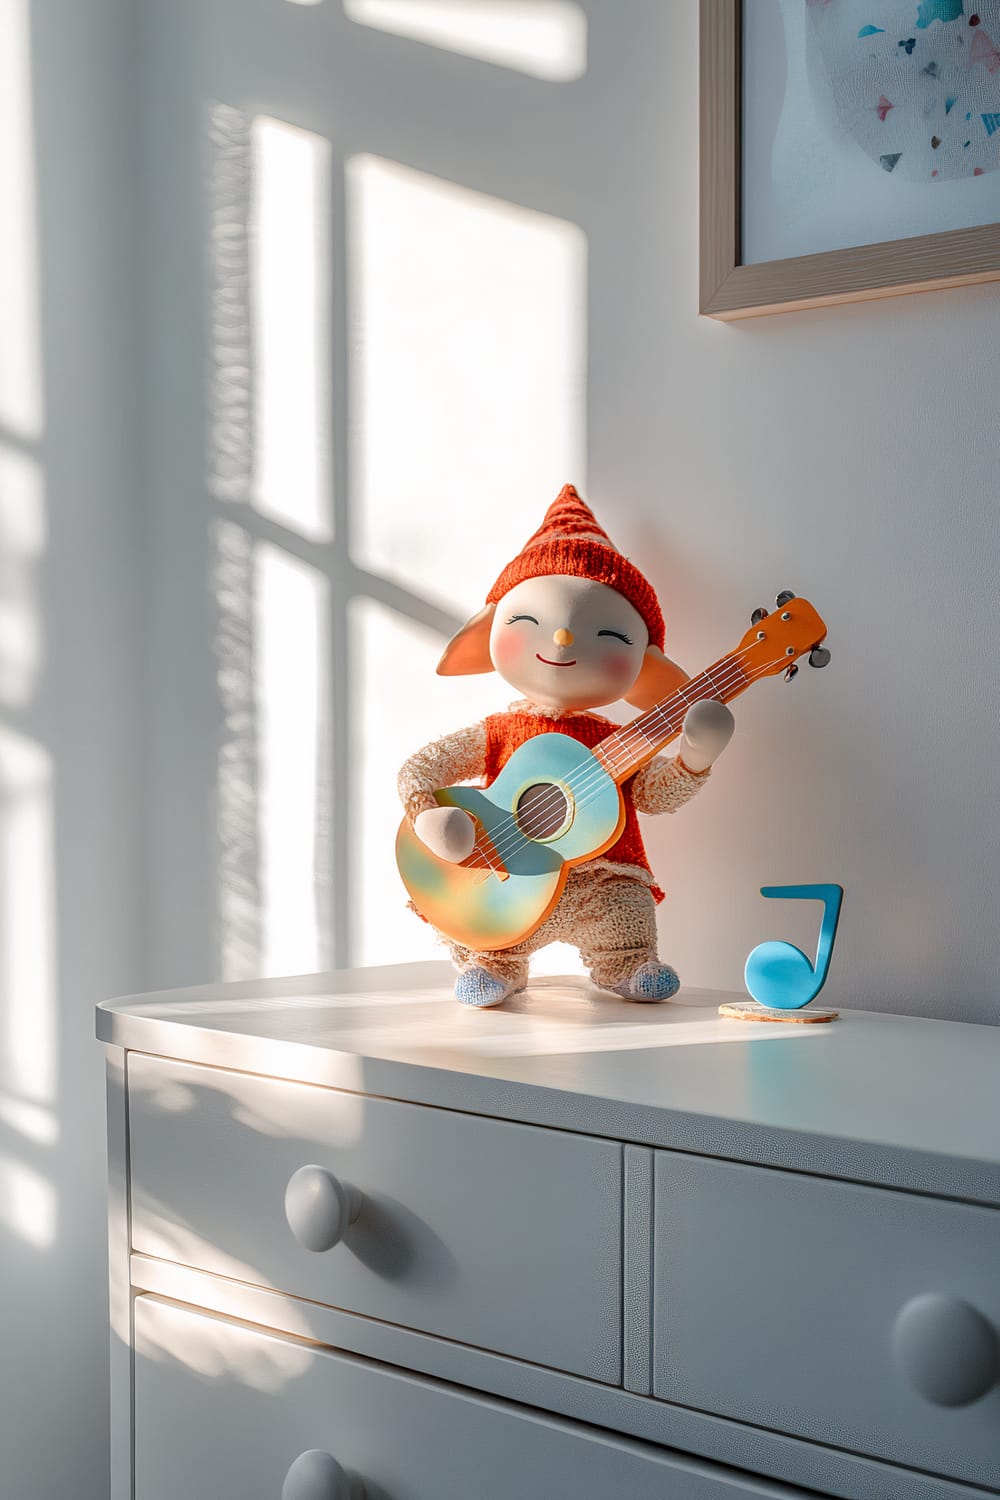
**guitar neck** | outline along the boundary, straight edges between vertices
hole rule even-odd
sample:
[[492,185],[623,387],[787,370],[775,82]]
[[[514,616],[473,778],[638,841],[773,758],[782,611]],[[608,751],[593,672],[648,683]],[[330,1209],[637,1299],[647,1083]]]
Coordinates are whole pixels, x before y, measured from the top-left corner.
[[679,690],[600,742],[593,753],[617,783],[623,782],[645,764],[680,733],[687,710],[696,702],[711,699],[727,703],[746,690],[752,679],[739,660],[742,653],[734,653],[722,658],[697,676],[688,680]]

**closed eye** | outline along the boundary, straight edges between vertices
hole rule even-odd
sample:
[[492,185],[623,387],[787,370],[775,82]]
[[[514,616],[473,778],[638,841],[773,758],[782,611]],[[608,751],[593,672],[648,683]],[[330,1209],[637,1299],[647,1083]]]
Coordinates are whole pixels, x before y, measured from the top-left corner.
[[598,630],[598,636],[609,636],[617,638],[625,644],[632,645],[633,643],[632,639],[622,632],[610,629]]
[[536,624],[540,623],[536,618],[526,614],[521,615],[516,615],[510,618],[506,622],[507,626],[522,620],[526,620]]

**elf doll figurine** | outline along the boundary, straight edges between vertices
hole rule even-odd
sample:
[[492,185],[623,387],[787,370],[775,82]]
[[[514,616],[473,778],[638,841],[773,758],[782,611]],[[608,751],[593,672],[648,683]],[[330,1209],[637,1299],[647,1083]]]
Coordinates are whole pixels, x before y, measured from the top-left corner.
[[[664,620],[653,589],[637,567],[617,551],[573,486],[565,486],[520,554],[506,566],[487,595],[487,603],[448,645],[436,670],[444,676],[496,671],[523,696],[505,711],[421,748],[402,765],[397,786],[416,839],[439,859],[456,866],[469,857],[477,840],[474,819],[460,807],[438,805],[434,792],[464,781],[490,785],[516,750],[536,735],[558,730],[592,749],[620,726],[591,711],[623,699],[643,711],[677,690],[688,678],[664,653]],[[677,992],[680,981],[674,970],[658,958],[655,907],[663,898],[650,869],[635,813],[672,813],[695,796],[733,732],[733,716],[721,701],[696,701],[686,714],[675,758],[654,757],[620,786],[626,814],[619,838],[601,854],[569,869],[560,899],[541,924],[515,944],[479,952],[445,936],[457,970],[455,998],[469,1006],[493,1007],[526,987],[530,954],[559,939],[576,946],[596,985],[632,1001],[665,1001]]]

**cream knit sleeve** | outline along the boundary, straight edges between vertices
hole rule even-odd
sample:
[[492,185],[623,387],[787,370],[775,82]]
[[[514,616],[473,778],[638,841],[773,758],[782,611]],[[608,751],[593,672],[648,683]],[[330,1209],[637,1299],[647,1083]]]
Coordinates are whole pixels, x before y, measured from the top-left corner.
[[433,794],[436,790],[485,775],[486,731],[483,722],[450,734],[421,748],[408,758],[399,771],[397,784],[400,798],[411,823],[419,813],[438,805]]
[[689,801],[709,778],[710,770],[700,773],[693,773],[677,758],[656,757],[637,773],[631,781],[634,805],[639,812],[654,814],[675,811]]

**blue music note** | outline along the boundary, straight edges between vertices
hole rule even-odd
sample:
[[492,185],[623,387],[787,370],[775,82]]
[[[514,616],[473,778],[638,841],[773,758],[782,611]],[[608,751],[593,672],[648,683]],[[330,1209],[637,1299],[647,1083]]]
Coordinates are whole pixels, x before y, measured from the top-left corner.
[[745,968],[745,985],[752,997],[763,1005],[778,1009],[799,1009],[810,1003],[820,992],[826,980],[843,901],[843,888],[834,883],[760,888],[764,898],[812,899],[824,902],[824,912],[814,965],[799,948],[785,942],[771,941],[760,944],[749,954]]

